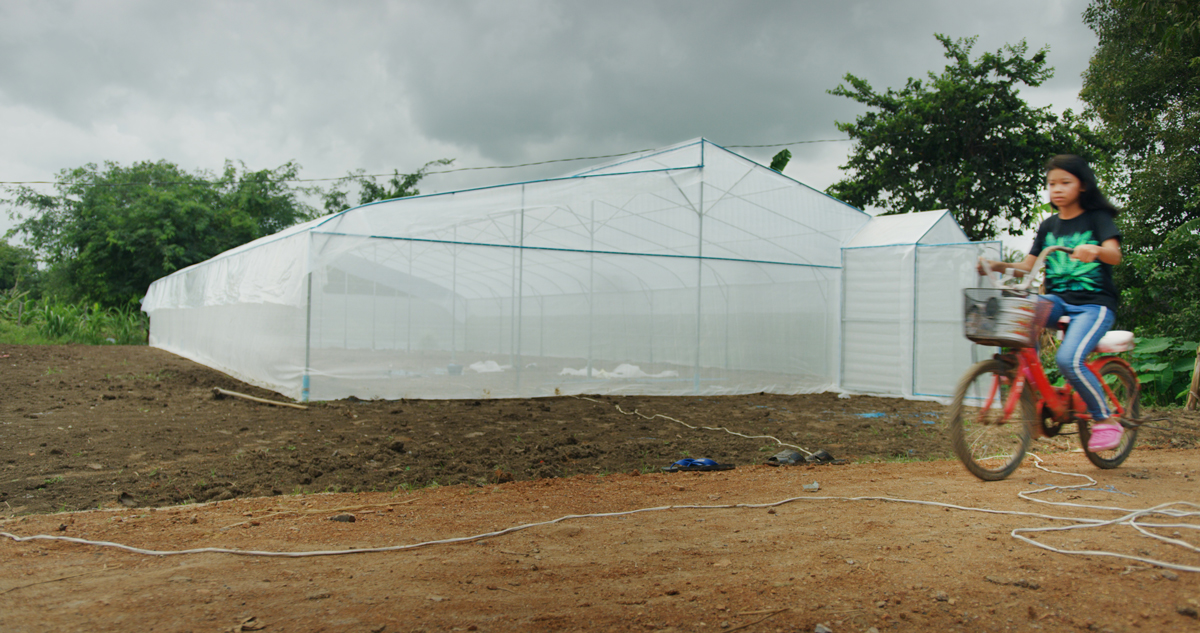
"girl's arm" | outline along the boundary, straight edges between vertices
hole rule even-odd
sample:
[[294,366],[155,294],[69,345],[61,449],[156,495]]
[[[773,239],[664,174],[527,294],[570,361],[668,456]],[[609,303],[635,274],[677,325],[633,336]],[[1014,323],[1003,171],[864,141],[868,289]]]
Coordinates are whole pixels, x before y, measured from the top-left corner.
[[1017,271],[1017,276],[1022,276],[1030,272],[1038,257],[1031,255],[1027,255],[1025,259],[1021,262],[1014,263],[994,260],[984,260],[985,269],[979,267],[978,272],[982,275],[988,271],[999,272],[1004,272],[1008,267]]
[[1075,247],[1074,252],[1071,256],[1072,258],[1085,263],[1090,263],[1097,260],[1114,266],[1120,264],[1122,260],[1122,254],[1119,240],[1113,238],[1106,240],[1099,246],[1095,245],[1087,244]]

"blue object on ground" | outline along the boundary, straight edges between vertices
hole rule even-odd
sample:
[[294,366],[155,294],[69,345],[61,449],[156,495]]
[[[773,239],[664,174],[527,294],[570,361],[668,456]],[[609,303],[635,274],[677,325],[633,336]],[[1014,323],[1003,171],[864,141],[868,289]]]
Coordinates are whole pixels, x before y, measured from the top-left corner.
[[716,471],[733,469],[734,465],[720,464],[714,460],[706,458],[686,458],[678,461],[671,465],[661,468],[665,472],[694,471]]

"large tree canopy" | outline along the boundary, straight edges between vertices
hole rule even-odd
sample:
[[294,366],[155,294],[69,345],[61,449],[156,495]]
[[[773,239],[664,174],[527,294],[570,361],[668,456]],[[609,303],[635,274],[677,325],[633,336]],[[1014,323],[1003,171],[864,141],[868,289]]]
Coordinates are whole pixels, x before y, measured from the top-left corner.
[[227,162],[223,175],[213,180],[205,174],[191,174],[168,162],[139,162],[128,167],[107,161],[102,168],[94,164],[60,171],[53,196],[25,187],[16,189],[12,204],[23,211],[14,214],[22,220],[15,229],[49,266],[50,290],[74,299],[81,299],[119,306],[140,298],[153,280],[244,243],[312,217],[314,211],[301,200],[302,191],[293,186],[299,166],[291,162],[272,170],[251,171]]
[[1200,340],[1200,205],[1200,5],[1193,0],[1095,0],[1083,17],[1098,37],[1098,46],[1085,75],[1081,97],[1116,146],[1114,179],[1118,181],[1124,210],[1118,221],[1124,235],[1125,262],[1114,270],[1123,292],[1122,319],[1145,333],[1178,336]]
[[[348,208],[348,186],[359,185],[359,204],[419,194],[416,186],[432,166],[451,164],[451,159],[431,161],[412,174],[395,173],[384,185],[377,184],[376,177],[355,171],[327,190],[297,185],[299,166],[291,161],[275,169],[253,170],[228,161],[219,177],[204,172],[190,173],[166,161],[136,163],[128,167],[112,162],[61,170],[52,195],[27,187],[16,187],[9,203],[18,210],[14,214],[20,221],[15,230],[49,267],[43,283],[44,290],[67,298],[101,302],[105,305],[121,305],[142,297],[153,280],[263,236],[269,235],[318,215],[305,199],[318,198],[327,212],[334,213]],[[10,258],[15,262],[18,251],[0,250],[0,282],[7,283]]]
[[903,89],[877,93],[866,81],[849,73],[830,94],[850,98],[871,109],[852,123],[837,122],[837,127],[856,141],[847,164],[842,167],[850,175],[827,189],[830,194],[859,207],[878,207],[891,214],[947,208],[972,240],[994,239],[1003,228],[1023,229],[1033,227],[1044,181],[1042,170],[1045,161],[1054,154],[1072,153],[1095,159],[1099,139],[1068,111],[1061,119],[1047,108],[1031,108],[1019,96],[1018,85],[1038,86],[1051,77],[1054,70],[1046,65],[1047,48],[1028,56],[1025,41],[971,61],[970,53],[976,38],[953,39],[937,34],[950,62],[939,76],[930,71],[927,82],[910,77]]

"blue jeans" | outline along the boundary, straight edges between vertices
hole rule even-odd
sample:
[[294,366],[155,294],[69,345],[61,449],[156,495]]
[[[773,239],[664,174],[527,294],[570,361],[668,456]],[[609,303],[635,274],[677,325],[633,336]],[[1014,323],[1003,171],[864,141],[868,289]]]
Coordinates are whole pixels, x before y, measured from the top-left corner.
[[1069,305],[1056,295],[1045,295],[1040,298],[1051,303],[1051,309],[1047,319],[1048,327],[1052,327],[1062,316],[1070,316],[1070,323],[1056,354],[1056,363],[1061,373],[1081,397],[1094,421],[1101,422],[1112,416],[1109,408],[1105,391],[1098,377],[1084,364],[1084,360],[1095,348],[1101,338],[1111,327],[1115,318],[1114,312],[1105,306],[1095,305]]

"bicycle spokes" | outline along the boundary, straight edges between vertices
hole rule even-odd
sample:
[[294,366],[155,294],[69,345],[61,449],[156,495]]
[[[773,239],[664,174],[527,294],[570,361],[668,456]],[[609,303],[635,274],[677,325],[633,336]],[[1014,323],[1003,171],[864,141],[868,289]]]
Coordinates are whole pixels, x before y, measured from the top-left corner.
[[1008,376],[1000,374],[989,374],[991,380],[983,379],[987,393],[977,405],[968,399],[968,407],[978,406],[975,416],[975,423],[979,425],[989,425],[1004,424],[1011,420],[1014,412],[1018,406],[1024,386],[1024,381],[1019,377],[1014,380]]
[[971,368],[959,383],[951,412],[950,427],[951,437],[955,452],[972,473],[985,480],[1002,479],[1015,470],[1025,455],[1030,438],[1029,422],[1033,414],[1033,403],[1030,391],[1024,388],[1024,382],[1011,365],[997,360],[983,361]]
[[[1112,408],[1114,416],[1122,418],[1127,416],[1126,408],[1122,402],[1122,397],[1126,395],[1126,387],[1117,376],[1108,373],[1101,382],[1105,392],[1108,404]],[[1114,387],[1121,392],[1120,394],[1114,393]]]

